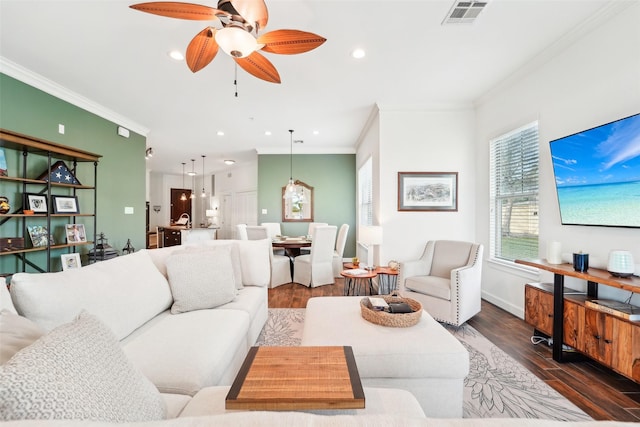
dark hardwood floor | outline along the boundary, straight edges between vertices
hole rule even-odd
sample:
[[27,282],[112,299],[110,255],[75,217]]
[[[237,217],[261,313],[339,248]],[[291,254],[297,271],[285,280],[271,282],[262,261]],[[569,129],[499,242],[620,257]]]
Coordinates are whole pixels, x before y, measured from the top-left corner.
[[[472,318],[468,323],[492,342],[596,420],[611,420],[640,422],[640,384],[634,382],[621,376],[597,363],[587,359],[581,362],[559,364],[552,359],[551,348],[544,344],[533,345],[530,340],[533,329],[521,319],[483,300],[481,313]],[[336,284],[312,288],[292,283],[269,289],[269,308],[305,308],[308,299],[314,297],[343,295],[343,279],[336,279]]]

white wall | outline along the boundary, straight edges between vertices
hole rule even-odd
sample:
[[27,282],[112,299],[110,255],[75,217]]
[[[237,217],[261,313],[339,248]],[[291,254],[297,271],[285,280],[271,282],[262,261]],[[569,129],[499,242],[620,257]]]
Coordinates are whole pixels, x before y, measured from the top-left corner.
[[[477,194],[476,239],[489,248],[489,140],[508,131],[535,120],[539,120],[540,152],[540,257],[544,259],[547,245],[552,240],[561,241],[564,252],[582,251],[590,254],[590,265],[606,263],[609,250],[623,249],[632,251],[636,263],[640,262],[640,229],[631,229],[600,227],[561,226],[549,149],[549,141],[640,112],[640,3],[636,3],[616,16],[598,24],[567,46],[557,42],[553,56],[545,53],[545,62],[538,58],[534,64],[481,99],[476,107],[476,135],[478,147],[476,186]],[[485,262],[483,278],[483,297],[519,316],[523,317],[524,283],[530,281],[552,281],[551,273],[531,273],[508,266]],[[600,285],[600,297],[619,297],[620,293]],[[583,287],[582,282],[568,280],[567,285],[578,288]],[[635,295],[634,302],[640,305],[640,298]],[[638,211],[629,215],[640,215]]]
[[[376,262],[385,266],[391,258],[400,261],[415,259],[421,255],[428,239],[475,240],[475,174],[474,113],[472,108],[455,107],[412,110],[380,107],[378,120],[371,121],[370,127],[377,128],[368,130],[363,141],[358,148],[357,157],[358,167],[372,153],[374,169],[374,222],[384,227],[383,243],[375,257]],[[397,206],[398,174],[400,172],[458,172],[458,212],[398,212]],[[377,136],[378,144],[373,143]]]

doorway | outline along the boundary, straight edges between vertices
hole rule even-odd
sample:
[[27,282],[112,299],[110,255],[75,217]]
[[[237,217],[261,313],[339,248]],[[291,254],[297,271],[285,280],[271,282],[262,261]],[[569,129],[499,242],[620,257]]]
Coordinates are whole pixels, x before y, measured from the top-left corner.
[[[171,206],[170,213],[170,224],[174,224],[183,213],[187,213],[191,222],[192,217],[191,190],[189,189],[181,189],[171,188],[170,193],[170,199],[171,197],[170,206]],[[183,193],[186,197],[186,200],[181,200]]]

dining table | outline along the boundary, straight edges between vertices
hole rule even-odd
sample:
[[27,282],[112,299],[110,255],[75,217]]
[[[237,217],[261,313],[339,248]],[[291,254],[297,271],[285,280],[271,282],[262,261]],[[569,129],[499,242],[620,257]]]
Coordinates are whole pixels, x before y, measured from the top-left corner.
[[272,243],[273,248],[283,248],[285,252],[292,260],[301,254],[301,248],[308,247],[312,246],[312,241],[303,236],[301,237],[292,237],[282,236],[273,238]]

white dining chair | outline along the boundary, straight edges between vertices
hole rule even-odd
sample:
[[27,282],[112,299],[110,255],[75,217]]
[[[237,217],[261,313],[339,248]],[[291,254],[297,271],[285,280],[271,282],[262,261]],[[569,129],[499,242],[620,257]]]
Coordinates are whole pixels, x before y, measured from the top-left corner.
[[341,277],[340,273],[343,269],[343,256],[349,229],[349,224],[343,224],[338,231],[335,246],[332,265],[333,265],[333,271],[334,277]]
[[[267,227],[268,234],[269,238],[273,239],[274,237],[282,235],[281,224],[279,223],[263,222],[265,223],[261,223],[261,226]],[[273,251],[274,253],[280,255],[285,255],[285,250],[282,248],[275,248],[274,246]]]
[[247,225],[245,224],[237,224],[236,227],[236,239],[241,240],[248,240],[246,229]]
[[310,254],[297,256],[294,261],[294,276],[293,281],[306,286],[315,287],[334,283],[333,266],[333,254],[337,231],[337,226],[319,226],[315,228]]
[[[270,250],[271,279],[270,282],[270,287],[273,288],[284,284],[291,283],[292,279],[291,264],[290,258],[288,256],[275,254]],[[268,239],[270,244],[271,244],[268,227],[264,226],[246,226],[246,232],[248,240],[259,240]]]
[[[318,222],[313,222],[309,223],[308,228],[307,235],[311,237],[313,239],[315,228],[321,226],[325,226],[329,225],[328,223]],[[310,248],[302,248],[300,252],[304,254],[308,254],[310,253],[312,249]]]

